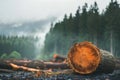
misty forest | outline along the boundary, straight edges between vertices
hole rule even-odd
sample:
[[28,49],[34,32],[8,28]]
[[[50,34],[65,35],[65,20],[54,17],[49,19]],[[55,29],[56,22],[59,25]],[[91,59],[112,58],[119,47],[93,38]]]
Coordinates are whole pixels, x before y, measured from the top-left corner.
[[[84,0],[89,2],[82,5],[83,0],[24,0],[19,0],[19,2],[15,0],[11,0],[10,3],[12,4],[17,3],[14,5],[12,5],[10,12],[5,15],[1,15],[5,12],[0,10],[0,69],[0,80],[120,80],[120,4],[119,0],[110,0],[106,6],[102,11],[102,7],[103,5],[101,0],[98,0],[91,4],[92,0]],[[5,5],[9,3],[9,1],[1,0],[0,3],[3,7],[4,5],[4,9],[10,7]],[[69,7],[74,9],[64,9]],[[62,13],[61,10],[65,10]],[[11,13],[14,13],[12,17]],[[106,1],[108,0],[104,0],[103,3]],[[5,3],[2,5],[1,2]],[[55,10],[53,9],[55,5]],[[29,12],[30,9],[30,14]],[[14,11],[15,8],[15,12]]]
[[114,1],[111,1],[108,6],[107,6],[105,10],[104,10],[100,13],[96,2],[88,8],[87,2],[82,8],[78,7],[78,8],[75,14],[75,15],[71,13],[70,15],[65,15],[63,20],[58,22],[54,24],[52,22],[51,27],[51,28],[49,32],[47,33],[45,41],[44,51],[47,55],[53,53],[57,53],[64,54],[68,53],[69,48],[75,43],[85,41],[89,41],[93,43],[99,47],[99,48],[107,50],[111,52],[114,56],[119,57],[120,55],[120,46],[119,48],[120,42],[120,7],[117,1],[113,2]]
[[[75,43],[85,41],[89,41],[93,43],[99,47],[99,48],[107,50],[111,52],[116,57],[120,57],[120,15],[120,6],[118,2],[116,1],[111,0],[111,1],[101,13],[99,10],[99,8],[96,2],[93,5],[89,6],[88,5],[86,2],[83,7],[78,7],[78,8],[75,13],[75,14],[70,13],[69,15],[65,14],[63,20],[55,22],[51,22],[51,27],[48,33],[46,34],[43,48],[41,49],[40,53],[36,53],[40,55],[38,58],[42,56],[42,58],[51,57],[49,56],[55,53],[58,53],[62,55],[66,55],[68,52],[71,46]],[[38,38],[37,37],[27,36],[7,36],[3,34],[4,35],[0,35],[0,58],[4,59],[13,58],[24,58],[33,59],[33,56],[35,59],[36,50],[35,52],[36,48],[35,45],[38,40]]]

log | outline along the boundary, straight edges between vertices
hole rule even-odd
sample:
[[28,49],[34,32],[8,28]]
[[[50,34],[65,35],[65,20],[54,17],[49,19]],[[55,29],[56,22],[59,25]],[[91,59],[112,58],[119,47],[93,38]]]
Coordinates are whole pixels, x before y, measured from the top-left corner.
[[44,75],[44,71],[39,69],[31,68],[23,66],[19,66],[15,64],[11,63],[10,62],[10,66],[15,70],[21,70],[26,71],[33,72],[37,73],[35,75],[36,77]]
[[[71,69],[78,73],[83,74],[100,73],[108,73],[112,72],[116,69],[120,69],[120,60],[115,60],[115,59],[111,53],[109,52],[98,48],[93,44],[89,42],[80,42],[82,43],[77,43],[73,45],[73,46],[68,53],[68,54],[67,58],[63,57],[59,55],[54,55],[54,58],[58,60],[58,61],[50,62],[43,61],[39,60],[13,60],[15,59],[11,60],[0,60],[0,69],[13,69],[13,66],[12,68],[11,63],[17,65],[17,66],[22,66],[27,68],[42,69]],[[60,60],[61,60],[60,63],[59,60]],[[22,67],[18,67],[20,68]]]
[[115,70],[120,70],[120,58],[116,58],[115,61],[116,65]]
[[67,58],[58,54],[54,54],[53,56],[54,60],[52,61],[57,62],[62,62],[66,60]]
[[54,69],[61,69],[59,68],[64,69],[69,69],[69,67],[67,63],[61,62],[62,63],[54,62],[46,62],[39,60],[12,60],[8,59],[10,60],[0,60],[0,69],[12,69],[12,68],[10,64],[11,63],[15,64],[19,66],[23,66],[32,68],[41,69],[51,69],[49,68]]
[[113,56],[110,52],[103,50],[99,49],[93,44],[89,42],[85,41],[86,42],[77,43],[74,45],[73,46],[68,53],[68,58],[67,56],[68,63],[73,70],[78,73],[83,74],[98,73],[109,73],[114,71],[115,67],[115,60]]
[[72,74],[73,72],[73,70],[71,69],[62,70],[54,72],[54,71],[51,70],[53,69],[44,70],[36,69],[23,66],[19,66],[15,64],[11,63],[10,64],[13,68],[15,70],[20,70],[32,72],[37,73],[35,75],[36,77],[43,76],[49,77],[47,76],[53,76],[61,74]]
[[[11,68],[10,63],[16,64],[16,65],[20,66],[24,66],[38,69],[50,69],[48,68],[55,69],[61,69],[59,68],[64,69],[70,69],[70,67],[67,62],[58,63],[54,62],[45,62],[36,60],[38,61],[36,62],[37,61],[33,61],[31,60],[30,62],[26,62],[23,60],[21,61],[22,60],[18,61],[20,60],[0,60],[0,69],[12,69],[12,66]],[[115,62],[116,65],[115,70],[119,70],[120,68],[120,59],[116,59]],[[42,62],[42,65],[41,63],[37,63],[37,62]],[[25,62],[21,62],[23,61]],[[32,66],[32,64],[33,64],[33,65]]]
[[0,73],[13,73],[14,71],[13,70],[5,69],[0,69]]

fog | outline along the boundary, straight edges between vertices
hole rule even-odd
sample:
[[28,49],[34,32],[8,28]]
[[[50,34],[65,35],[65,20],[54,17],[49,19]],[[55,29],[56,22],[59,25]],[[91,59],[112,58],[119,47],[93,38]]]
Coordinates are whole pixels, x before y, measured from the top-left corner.
[[[18,36],[25,35],[31,35],[40,36],[45,35],[48,31],[50,27],[50,23],[53,22],[60,20],[64,17],[64,14],[68,14],[72,13],[74,14],[79,6],[81,6],[82,7],[86,1],[89,5],[89,6],[94,3],[95,0],[0,0],[0,34],[9,35],[20,35]],[[102,11],[108,3],[111,0],[105,0],[104,3],[100,0],[97,0],[98,6],[100,7],[100,11]]]
[[56,20],[56,18],[54,17],[49,17],[49,18],[41,20],[35,21],[22,22],[12,23],[0,23],[0,34],[4,35],[13,36],[17,36],[15,35],[22,36],[22,35],[27,36],[28,35],[29,36],[33,36],[37,33],[41,34],[39,33],[43,34],[41,33],[46,33],[46,31],[48,31],[47,27],[49,23]]

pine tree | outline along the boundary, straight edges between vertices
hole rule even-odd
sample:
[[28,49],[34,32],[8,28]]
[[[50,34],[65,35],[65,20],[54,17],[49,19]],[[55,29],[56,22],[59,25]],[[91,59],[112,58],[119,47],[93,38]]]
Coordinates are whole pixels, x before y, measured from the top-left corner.
[[117,43],[119,42],[116,42],[117,38],[116,38],[118,30],[117,27],[118,29],[118,23],[119,25],[120,18],[118,18],[119,14],[118,13],[119,9],[119,5],[117,1],[115,1],[111,0],[111,1],[108,7],[107,8],[106,13],[105,11],[105,15],[106,19],[105,17],[106,21],[107,24],[106,25],[107,33],[106,31],[107,35],[107,38],[110,40],[108,41],[110,45],[110,50],[112,54],[113,52],[116,57],[116,51],[115,53],[116,49],[115,48]]

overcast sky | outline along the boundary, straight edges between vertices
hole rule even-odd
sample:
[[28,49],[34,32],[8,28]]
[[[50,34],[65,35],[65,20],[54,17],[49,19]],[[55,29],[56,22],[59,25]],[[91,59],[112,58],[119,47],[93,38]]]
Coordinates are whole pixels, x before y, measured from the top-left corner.
[[[74,13],[78,7],[79,6],[85,5],[84,4],[86,1],[89,5],[94,3],[94,1],[97,1],[98,5],[100,9],[100,11],[106,7],[110,1],[111,0],[0,0],[0,22],[5,22],[3,23],[12,22],[18,22],[23,21],[21,22],[28,21],[32,21],[36,20],[47,19],[49,17],[55,17],[60,18],[58,17],[64,16],[65,13],[69,14],[70,12]],[[120,0],[117,0],[119,1],[120,1]]]

